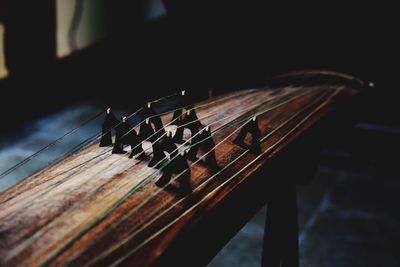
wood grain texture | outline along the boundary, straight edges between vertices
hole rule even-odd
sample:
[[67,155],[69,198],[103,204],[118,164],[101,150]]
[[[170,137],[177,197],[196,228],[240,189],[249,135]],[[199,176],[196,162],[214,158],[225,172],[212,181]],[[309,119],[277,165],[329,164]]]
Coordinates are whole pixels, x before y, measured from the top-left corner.
[[[235,92],[209,101],[210,105],[195,109],[203,126],[213,123],[212,130],[231,125],[225,130],[218,132],[213,138],[216,144],[216,156],[220,170],[212,170],[202,161],[191,166],[191,186],[193,191],[190,195],[183,197],[176,194],[177,182],[173,179],[168,187],[161,189],[154,184],[163,173],[147,166],[148,161],[138,161],[123,155],[112,155],[109,148],[100,148],[97,144],[82,150],[54,165],[35,174],[0,194],[0,266],[81,266],[108,265],[151,266],[179,236],[186,232],[226,197],[237,189],[269,160],[277,155],[282,149],[325,116],[360,92],[360,88],[354,89],[352,85],[340,82],[328,83],[324,81],[306,85],[284,86],[276,89],[266,88]],[[232,142],[243,123],[237,122],[251,117],[255,112],[263,112],[259,117],[259,126],[263,140],[261,144],[262,154],[256,155]],[[171,120],[173,114],[168,114],[162,117],[164,124]],[[190,133],[185,130],[185,139],[190,138]],[[173,132],[177,126],[171,125],[169,129]],[[251,142],[251,136],[246,136],[246,142]],[[150,143],[144,143],[145,149]],[[138,190],[133,190],[142,184]]]

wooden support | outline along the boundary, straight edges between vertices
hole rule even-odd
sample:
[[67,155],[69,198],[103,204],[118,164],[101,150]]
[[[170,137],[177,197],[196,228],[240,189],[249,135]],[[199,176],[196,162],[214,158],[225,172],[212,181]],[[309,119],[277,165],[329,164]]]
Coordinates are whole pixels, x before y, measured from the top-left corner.
[[130,155],[129,158],[132,158],[138,154],[137,159],[142,160],[148,159],[147,158],[147,156],[146,156],[142,147],[142,143],[140,137],[133,128],[132,130],[132,133],[130,137],[130,145],[132,150]]
[[173,157],[178,153],[177,148],[177,147],[173,141],[172,137],[170,132],[167,132],[167,133],[161,140],[154,143],[153,146],[153,157],[148,166],[151,167],[155,167],[153,166],[160,165],[161,167],[161,164],[157,164],[165,157],[164,151],[170,154],[171,157]]
[[[129,123],[126,119],[126,117],[123,117],[121,123],[115,128],[116,132],[116,138],[114,146],[112,152],[114,154],[123,154],[127,152],[125,151],[124,150],[124,145],[130,145],[132,136],[133,136],[133,131],[134,131]],[[136,131],[135,134],[136,136]]]
[[198,159],[197,156],[198,152],[200,148],[206,152],[207,154],[205,158],[205,162],[209,165],[208,166],[214,169],[219,167],[218,166],[215,154],[215,143],[212,138],[211,135],[211,130],[209,126],[203,130],[200,134],[193,138],[192,143],[193,144],[194,144],[190,149],[188,153],[188,159],[192,161],[196,161]]
[[166,166],[163,170],[163,175],[156,183],[157,186],[162,187],[168,184],[172,178],[172,174],[179,175],[178,181],[180,186],[178,191],[179,195],[186,195],[190,193],[191,189],[190,183],[191,173],[187,161],[186,156],[187,156],[184,150],[177,155],[172,163]]
[[193,105],[187,109],[187,110],[183,118],[179,119],[178,119],[176,124],[178,125],[177,131],[175,133],[174,137],[174,141],[177,143],[182,143],[183,141],[182,137],[183,139],[184,128],[186,128],[190,130],[192,136],[196,135],[198,132],[200,127],[203,127],[198,117],[195,109]]
[[119,121],[113,113],[109,107],[106,112],[106,118],[103,124],[102,125],[102,133],[99,147],[111,146],[112,144],[112,130],[119,122]]
[[159,131],[164,133],[164,127],[161,119],[160,116],[157,115],[153,108],[153,107],[152,103],[148,102],[145,108],[143,117],[147,119],[148,117],[150,121],[154,126],[155,127],[155,131]]
[[263,252],[262,255],[262,267],[295,267],[299,266],[298,235],[298,225],[297,202],[296,186],[292,184],[279,186],[274,192],[270,200],[267,205],[267,213],[265,226]]
[[[186,91],[182,89],[179,100],[178,101],[177,106],[182,107],[186,105],[187,104],[187,100]],[[178,108],[174,111],[173,116],[171,121],[174,121],[182,115],[183,110],[182,108]]]
[[151,124],[150,119],[145,119],[145,120],[140,126],[139,134],[140,138],[142,141],[146,140],[150,142],[154,142],[156,139],[155,135],[154,134],[155,132]]
[[250,133],[252,137],[252,141],[250,147],[250,151],[255,154],[257,154],[261,153],[260,140],[260,132],[258,124],[258,120],[257,116],[254,116],[247,124],[243,126],[237,137],[235,138],[234,143],[246,148],[247,146],[244,141],[247,134]]

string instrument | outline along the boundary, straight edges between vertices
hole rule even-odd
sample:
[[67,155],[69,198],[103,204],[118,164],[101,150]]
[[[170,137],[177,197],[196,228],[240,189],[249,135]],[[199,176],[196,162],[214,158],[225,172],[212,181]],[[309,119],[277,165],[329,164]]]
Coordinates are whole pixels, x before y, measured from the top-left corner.
[[[186,256],[192,255],[192,266],[201,265],[196,257],[214,247],[213,240],[224,240],[228,236],[219,236],[225,229],[236,228],[239,224],[226,214],[232,214],[242,222],[247,210],[252,210],[249,200],[263,197],[266,181],[273,181],[268,163],[272,162],[331,114],[353,104],[353,99],[368,87],[363,81],[345,74],[319,71],[310,71],[277,76],[264,88],[242,90],[215,97],[196,103],[187,103],[184,91],[148,103],[138,110],[120,120],[114,116],[111,109],[95,116],[106,116],[101,133],[87,139],[49,166],[0,193],[0,266],[138,266],[165,265],[170,259],[175,265],[183,266]],[[173,110],[158,112],[156,106],[174,97],[176,105]],[[74,129],[37,152],[41,153],[79,129]],[[0,175],[1,179],[34,157],[34,155]],[[131,118],[139,118],[140,123],[130,124]],[[292,162],[285,161],[286,169],[292,168]]]

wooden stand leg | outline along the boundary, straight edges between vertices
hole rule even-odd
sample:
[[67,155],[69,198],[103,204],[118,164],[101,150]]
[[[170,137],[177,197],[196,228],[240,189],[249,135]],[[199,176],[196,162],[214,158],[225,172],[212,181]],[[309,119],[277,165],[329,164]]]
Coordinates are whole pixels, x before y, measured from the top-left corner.
[[297,200],[297,198],[295,185],[289,185],[277,190],[276,193],[268,203],[264,237],[264,241],[262,259],[262,267],[299,267],[298,236]]

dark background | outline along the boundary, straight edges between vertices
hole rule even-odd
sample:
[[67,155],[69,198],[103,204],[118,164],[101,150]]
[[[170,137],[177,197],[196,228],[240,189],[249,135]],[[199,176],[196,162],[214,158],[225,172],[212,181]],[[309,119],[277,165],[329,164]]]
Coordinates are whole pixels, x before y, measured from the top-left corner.
[[0,81],[2,103],[0,110],[3,114],[12,112],[13,116],[4,116],[6,126],[2,131],[18,126],[26,121],[72,103],[88,100],[94,101],[104,106],[125,104],[129,108],[133,109],[147,99],[162,96],[182,88],[190,89],[192,95],[203,95],[210,86],[218,92],[228,90],[263,85],[268,77],[276,73],[301,69],[332,69],[347,72],[368,80],[374,80],[379,87],[377,106],[385,118],[394,112],[387,108],[396,104],[395,98],[387,95],[394,91],[395,77],[392,63],[396,47],[392,40],[396,33],[393,20],[384,4],[328,3],[323,2],[253,1],[204,0],[200,1],[176,0],[163,0],[168,15],[152,21],[144,21],[144,12],[148,5],[147,1],[108,1],[111,29],[107,39],[95,45],[62,59],[55,58],[55,2],[48,0],[38,1],[3,1],[2,19],[6,27],[5,46],[10,77],[5,81]]
[[[385,266],[396,266],[400,260],[397,253],[400,219],[397,206],[400,189],[398,165],[400,115],[397,94],[397,54],[398,46],[395,40],[398,33],[395,8],[379,2],[366,3],[344,2],[285,1],[163,0],[168,15],[149,21],[144,18],[148,1],[112,0],[107,1],[110,18],[110,34],[101,42],[62,59],[56,58],[55,31],[55,0],[32,1],[12,0],[0,0],[0,19],[6,26],[6,53],[9,78],[0,81],[0,111],[2,115],[0,136],[14,134],[27,123],[66,107],[89,101],[103,108],[113,105],[127,111],[134,110],[148,99],[157,98],[184,88],[194,97],[204,97],[210,87],[219,93],[235,89],[262,86],[273,74],[302,69],[326,69],[342,71],[375,83],[376,87],[368,107],[356,127],[349,130],[340,138],[332,131],[332,137],[336,142],[319,155],[319,170],[311,186],[299,191],[299,217],[301,236],[305,241],[300,244],[301,259],[303,266],[358,266],[376,266],[386,261]],[[225,250],[226,254],[239,256],[255,249]],[[247,245],[243,238],[229,246]],[[315,223],[308,227],[306,222],[316,216]],[[224,256],[219,262],[227,262],[231,266]],[[258,226],[263,227],[263,221]]]

